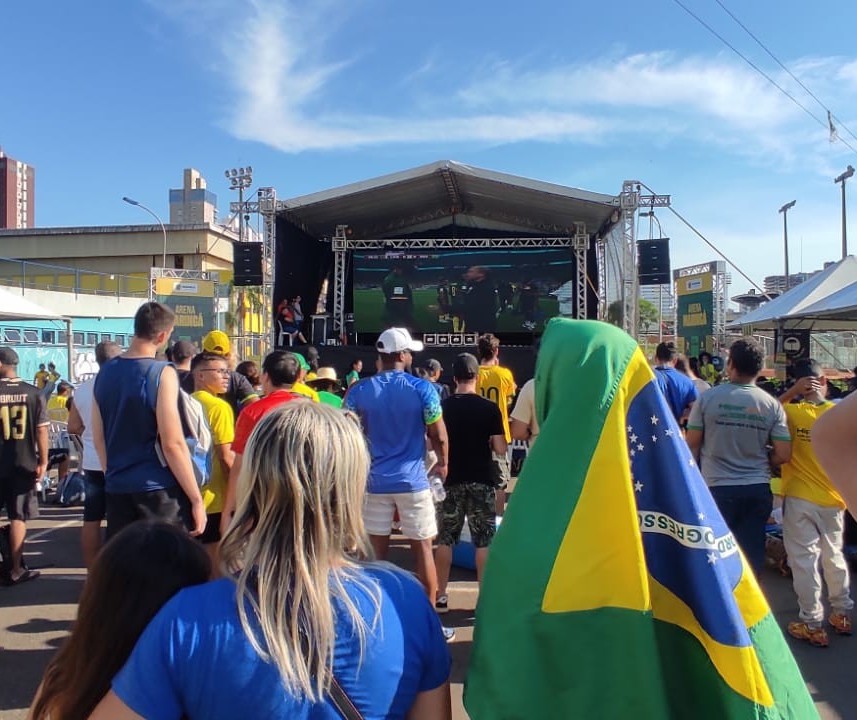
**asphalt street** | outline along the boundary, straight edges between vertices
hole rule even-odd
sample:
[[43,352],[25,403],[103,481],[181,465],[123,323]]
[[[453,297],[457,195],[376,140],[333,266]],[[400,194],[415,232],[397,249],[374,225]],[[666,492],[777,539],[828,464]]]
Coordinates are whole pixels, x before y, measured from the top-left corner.
[[[80,509],[46,506],[40,519],[31,523],[26,550],[27,564],[42,571],[42,578],[20,586],[0,589],[0,720],[23,720],[44,668],[68,631],[75,616],[76,604],[84,578],[79,546]],[[857,720],[857,689],[854,682],[854,670],[857,665],[857,638],[832,637],[828,649],[818,649],[796,641],[789,640],[823,720]],[[443,617],[443,622],[456,628],[458,634],[450,646],[453,658],[453,699],[455,720],[468,718],[460,701],[472,640],[473,610],[478,596],[473,572],[457,570],[450,588],[450,612]],[[783,627],[798,612],[790,581],[771,570],[764,573],[762,583],[774,612]],[[408,555],[402,543],[394,543],[393,560],[408,565]]]

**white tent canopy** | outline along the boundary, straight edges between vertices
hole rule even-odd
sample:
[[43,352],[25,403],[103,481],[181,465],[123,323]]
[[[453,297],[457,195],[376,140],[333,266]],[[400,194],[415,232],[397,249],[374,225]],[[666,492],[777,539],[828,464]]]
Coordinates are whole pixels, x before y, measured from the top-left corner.
[[53,311],[41,306],[10,290],[0,287],[0,320],[53,320],[65,322],[67,327],[68,357],[67,370],[69,379],[73,377],[73,366],[74,360],[72,322],[70,318],[65,317]]
[[857,283],[852,283],[831,295],[813,304],[799,314],[808,320],[821,321],[831,324],[845,325],[839,329],[851,329],[857,326]]
[[754,331],[761,330],[774,330],[781,326],[787,329],[803,328],[817,330],[841,330],[857,327],[857,314],[852,321],[823,317],[816,313],[810,316],[810,310],[819,307],[834,295],[857,284],[857,259],[853,256],[848,256],[780,296],[766,303],[757,309],[739,318],[729,326],[733,328],[748,327]]
[[38,305],[22,296],[4,288],[0,288],[0,320],[16,320],[37,319],[64,320],[63,316],[53,311]]

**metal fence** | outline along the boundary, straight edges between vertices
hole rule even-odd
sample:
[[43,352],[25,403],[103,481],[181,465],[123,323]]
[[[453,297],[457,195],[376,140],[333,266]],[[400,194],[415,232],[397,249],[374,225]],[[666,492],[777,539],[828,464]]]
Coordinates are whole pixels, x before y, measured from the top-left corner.
[[135,297],[147,298],[149,289],[149,280],[148,273],[139,276],[100,272],[13,258],[0,257],[0,285],[15,287],[22,289],[49,290],[91,295]]

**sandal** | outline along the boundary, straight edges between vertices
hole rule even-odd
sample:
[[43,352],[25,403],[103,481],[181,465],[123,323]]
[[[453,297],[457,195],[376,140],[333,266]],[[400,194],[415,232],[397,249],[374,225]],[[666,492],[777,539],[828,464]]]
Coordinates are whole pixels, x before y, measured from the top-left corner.
[[18,585],[37,578],[40,576],[40,571],[24,568],[23,572],[17,579],[11,578],[9,583],[11,586]]

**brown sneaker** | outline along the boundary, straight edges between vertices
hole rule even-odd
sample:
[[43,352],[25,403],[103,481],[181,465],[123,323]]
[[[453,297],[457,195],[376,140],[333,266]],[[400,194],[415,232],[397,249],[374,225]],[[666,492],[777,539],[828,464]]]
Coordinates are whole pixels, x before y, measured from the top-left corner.
[[852,635],[852,622],[850,616],[844,613],[834,612],[829,617],[828,621],[838,635]]
[[827,632],[822,626],[813,627],[802,621],[795,621],[788,624],[788,633],[794,638],[807,641],[812,645],[816,647],[827,647],[829,643]]

